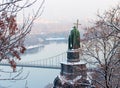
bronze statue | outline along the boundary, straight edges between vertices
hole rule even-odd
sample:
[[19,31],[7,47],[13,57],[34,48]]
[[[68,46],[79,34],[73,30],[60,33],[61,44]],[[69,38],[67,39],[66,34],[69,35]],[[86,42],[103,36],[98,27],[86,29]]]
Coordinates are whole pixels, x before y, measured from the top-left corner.
[[68,41],[68,49],[76,49],[80,48],[80,34],[76,27],[77,26],[74,26],[70,33]]

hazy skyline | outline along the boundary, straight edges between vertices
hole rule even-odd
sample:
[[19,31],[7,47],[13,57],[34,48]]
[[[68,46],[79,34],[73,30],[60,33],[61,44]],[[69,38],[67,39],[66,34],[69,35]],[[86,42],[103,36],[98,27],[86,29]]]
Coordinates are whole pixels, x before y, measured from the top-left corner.
[[[42,16],[35,22],[43,23],[41,22],[46,23],[54,23],[67,21],[68,22],[76,22],[77,19],[81,20],[79,21],[84,21],[86,22],[88,20],[95,19],[97,11],[99,10],[102,14],[105,10],[109,10],[107,9],[111,8],[119,3],[120,5],[120,1],[118,0],[45,0],[45,2],[43,6],[44,10]],[[43,0],[38,0],[36,4],[31,7],[29,7],[26,11],[25,9],[24,14],[28,13],[31,14],[33,13],[33,9],[34,11],[35,12],[40,5],[42,1]],[[31,0],[29,1],[33,1],[35,0]],[[23,13],[21,13],[21,17],[22,15]],[[21,18],[20,20],[22,20]]]
[[103,12],[108,9],[116,5],[117,3],[118,5],[118,1],[120,4],[120,1],[118,0],[46,0],[45,3],[44,7],[45,7],[44,11],[41,17],[40,16],[41,20],[41,21],[52,22],[68,21],[70,21],[75,22],[78,18],[81,21],[85,21],[87,20],[94,19],[98,10],[101,12]]
[[[42,16],[35,21],[38,24],[36,25],[32,28],[37,30],[33,30],[33,32],[38,33],[42,32],[40,31],[48,32],[52,30],[53,31],[59,31],[57,30],[61,31],[68,30],[72,27],[73,27],[73,23],[75,23],[78,18],[81,25],[82,23],[82,26],[88,26],[88,21],[94,20],[96,17],[96,16],[98,9],[101,14],[104,12],[104,11],[109,9],[113,7],[119,3],[120,3],[120,1],[118,0],[45,0],[45,2],[43,6],[44,10]],[[33,7],[29,8],[29,12],[30,10],[32,14],[31,8],[35,10],[36,10],[39,5],[40,5],[42,0],[38,0],[38,1]],[[45,25],[42,25],[43,24]]]

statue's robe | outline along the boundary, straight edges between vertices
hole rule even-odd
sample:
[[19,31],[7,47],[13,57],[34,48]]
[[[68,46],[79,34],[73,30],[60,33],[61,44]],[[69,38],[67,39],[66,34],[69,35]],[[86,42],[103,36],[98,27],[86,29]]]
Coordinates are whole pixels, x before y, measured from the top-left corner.
[[68,47],[70,49],[76,49],[80,48],[80,34],[78,30],[77,30],[75,26],[73,30],[71,30],[70,36],[69,34]]

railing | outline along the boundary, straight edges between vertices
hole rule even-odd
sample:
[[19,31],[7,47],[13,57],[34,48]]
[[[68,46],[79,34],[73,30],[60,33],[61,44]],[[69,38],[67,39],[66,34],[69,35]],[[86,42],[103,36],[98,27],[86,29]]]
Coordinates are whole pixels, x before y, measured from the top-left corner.
[[[47,68],[60,69],[60,62],[66,61],[67,57],[66,59],[67,56],[65,51],[64,53],[62,53],[58,55],[51,57],[39,60],[34,61],[22,62],[17,62],[17,66],[30,67],[35,67],[38,68],[36,67],[41,68]],[[0,65],[8,66],[9,65],[8,62],[4,62],[4,61],[0,63]]]

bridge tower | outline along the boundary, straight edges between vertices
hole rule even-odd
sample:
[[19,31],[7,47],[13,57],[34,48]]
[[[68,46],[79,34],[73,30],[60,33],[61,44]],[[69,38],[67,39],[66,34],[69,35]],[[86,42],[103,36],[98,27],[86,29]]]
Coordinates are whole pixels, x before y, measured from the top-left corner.
[[[90,85],[89,81],[87,79],[87,70],[86,63],[82,63],[80,60],[80,36],[79,31],[77,29],[78,26],[77,27],[75,26],[74,25],[73,30],[72,29],[68,40],[68,46],[67,57],[67,61],[65,62],[61,62],[61,70],[60,75],[55,78],[54,83],[54,87],[52,88],[91,88],[87,86]],[[77,19],[77,24],[78,24],[78,20]],[[79,44],[77,44],[78,42]]]

